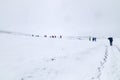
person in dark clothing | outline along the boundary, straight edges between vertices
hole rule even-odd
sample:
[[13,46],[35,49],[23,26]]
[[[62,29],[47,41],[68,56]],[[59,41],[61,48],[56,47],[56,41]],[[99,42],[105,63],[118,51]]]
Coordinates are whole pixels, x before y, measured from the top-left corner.
[[98,38],[95,38],[95,42],[96,40]]
[[47,36],[48,35],[44,35],[45,39]]
[[94,36],[92,39],[93,43],[94,41]]
[[110,46],[114,45],[113,44],[113,39],[114,38],[110,37],[108,39],[110,43]]
[[89,41],[91,41],[91,37],[89,37]]
[[60,38],[62,38],[62,35],[60,35]]
[[96,37],[93,37],[92,40],[94,42],[96,42]]
[[94,41],[96,42],[96,37],[94,37]]

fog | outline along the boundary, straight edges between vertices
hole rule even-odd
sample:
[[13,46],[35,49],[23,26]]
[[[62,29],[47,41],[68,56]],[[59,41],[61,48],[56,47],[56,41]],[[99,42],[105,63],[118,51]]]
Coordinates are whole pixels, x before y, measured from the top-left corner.
[[113,35],[111,36],[115,35],[118,36],[120,33],[120,14],[120,1],[118,0],[0,0],[0,30],[6,30],[23,32],[32,33],[54,34],[58,34],[75,35]]

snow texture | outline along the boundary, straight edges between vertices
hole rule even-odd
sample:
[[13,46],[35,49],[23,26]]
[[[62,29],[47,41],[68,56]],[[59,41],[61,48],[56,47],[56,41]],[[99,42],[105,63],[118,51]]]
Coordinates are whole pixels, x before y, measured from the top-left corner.
[[[107,39],[98,39],[97,42],[90,42],[87,38],[85,39],[81,39],[77,37],[76,38],[66,37],[61,38],[63,39],[57,38],[56,39],[50,38],[45,38],[41,36],[33,37],[32,34],[27,35],[17,36],[22,34],[11,35],[8,35],[12,33],[8,32],[6,33],[8,34],[0,34],[0,45],[1,43],[0,52],[0,80],[120,80],[120,53],[120,44],[119,46],[120,41],[119,38],[114,39],[114,44],[113,46],[109,46]],[[3,32],[1,31],[1,33],[5,33]]]

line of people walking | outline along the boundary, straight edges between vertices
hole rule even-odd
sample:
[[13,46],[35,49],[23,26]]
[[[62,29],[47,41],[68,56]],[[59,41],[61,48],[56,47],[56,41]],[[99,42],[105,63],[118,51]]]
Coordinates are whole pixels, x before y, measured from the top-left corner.
[[95,37],[89,37],[89,41],[91,41],[96,42],[97,38]]
[[[42,37],[49,38],[63,38],[63,36],[61,35],[57,36],[55,35],[47,36],[49,35],[45,35]],[[31,36],[34,37],[41,37],[43,36],[37,35],[32,34]]]
[[[111,47],[112,45],[113,47],[113,37],[108,37],[108,39]],[[96,41],[97,38],[96,37],[89,37],[89,41],[97,42]]]

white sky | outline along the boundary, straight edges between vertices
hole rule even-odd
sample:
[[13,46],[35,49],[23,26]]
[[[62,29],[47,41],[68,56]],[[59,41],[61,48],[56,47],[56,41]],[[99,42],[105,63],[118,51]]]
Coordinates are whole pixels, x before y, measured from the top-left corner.
[[120,0],[0,0],[0,30],[9,30],[16,31],[29,32],[38,33],[65,34],[94,34],[98,33],[102,35],[105,34],[113,34],[115,35],[120,33]]

